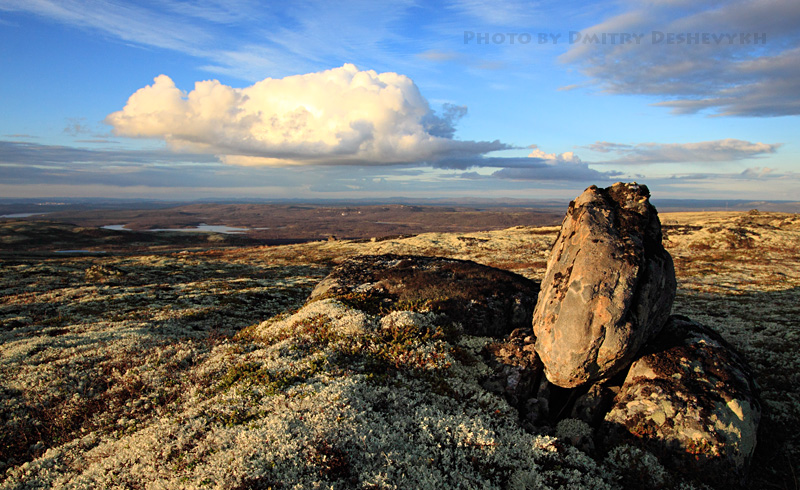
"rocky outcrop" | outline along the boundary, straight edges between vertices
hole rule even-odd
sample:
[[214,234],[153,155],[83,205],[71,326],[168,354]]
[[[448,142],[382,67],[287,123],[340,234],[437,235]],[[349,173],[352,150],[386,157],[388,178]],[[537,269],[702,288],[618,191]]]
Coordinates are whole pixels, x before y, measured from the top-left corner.
[[746,363],[717,333],[684,317],[669,317],[676,290],[675,272],[671,258],[662,245],[660,223],[645,186],[619,183],[603,190],[592,185],[571,204],[551,253],[533,319],[535,351],[543,364],[546,377],[524,405],[528,410],[526,417],[539,425],[553,425],[570,416],[599,430],[599,444],[608,452],[628,443],[656,454],[662,463],[682,474],[714,484],[735,485],[742,483],[755,447],[761,408],[755,385]]
[[569,389],[592,381],[607,379],[628,366],[646,342],[657,334],[668,317],[675,294],[676,282],[672,259],[663,247],[660,225],[656,210],[649,202],[649,191],[645,185],[617,183],[605,190],[592,186],[571,203],[551,253],[533,321],[537,352],[544,364],[547,377],[553,384]]
[[[433,257],[388,255],[354,257],[341,263],[313,291],[307,303],[331,298],[368,315],[383,316],[380,325],[400,314],[405,321],[419,322],[420,311],[440,329],[449,322],[461,325],[452,339],[462,334],[495,337],[479,350],[483,368],[479,383],[482,388],[502,397],[518,411],[520,426],[537,433],[555,433],[559,438],[591,455],[612,454],[614,464],[652,459],[672,470],[676,478],[705,481],[713,486],[741,484],[755,447],[761,408],[748,366],[717,333],[684,317],[669,317],[677,287],[672,259],[662,245],[660,222],[646,186],[618,183],[604,190],[591,186],[571,204],[550,255],[541,291],[536,283],[515,274],[466,261]],[[460,347],[451,354],[469,364],[480,362]],[[631,489],[643,483],[623,469]]]
[[717,333],[684,317],[673,316],[656,339],[649,345],[645,354],[633,363],[613,407],[604,418],[603,429],[606,447],[623,442],[632,442],[643,446],[655,454],[664,463],[698,476],[709,475],[715,483],[739,484],[743,479],[756,444],[756,435],[760,417],[760,405],[755,384],[746,364]]
[[463,327],[465,333],[482,336],[503,337],[518,328],[530,329],[532,315],[539,289],[538,283],[513,273],[478,264],[474,262],[436,257],[391,255],[366,255],[348,259],[335,268],[311,293],[308,302],[324,298],[334,298],[373,313],[395,310],[431,311],[443,314]]

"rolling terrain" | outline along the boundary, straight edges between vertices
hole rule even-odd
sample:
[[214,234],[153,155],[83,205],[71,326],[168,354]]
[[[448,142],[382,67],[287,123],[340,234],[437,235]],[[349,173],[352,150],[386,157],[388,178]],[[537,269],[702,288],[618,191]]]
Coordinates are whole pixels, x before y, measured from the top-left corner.
[[[344,239],[366,238],[416,234],[436,231],[443,232],[476,231],[505,228],[518,225],[539,226],[560,223],[561,210],[519,207],[499,207],[481,208],[471,207],[407,205],[400,204],[347,206],[256,204],[186,204],[160,207],[113,209],[106,208],[85,210],[80,207],[70,207],[66,211],[55,208],[45,214],[30,216],[25,220],[41,220],[84,228],[100,228],[111,225],[117,229],[108,231],[131,231],[140,232],[157,229],[192,229],[201,225],[224,226],[238,229],[237,234],[267,244],[310,241],[334,237]],[[138,233],[133,239],[142,239]]]
[[[474,229],[408,233],[413,236],[381,238],[377,232],[338,223],[321,233],[317,240],[276,246],[236,240],[266,240],[265,236],[136,232],[97,229],[108,221],[89,215],[71,216],[72,226],[48,216],[48,221],[6,221],[0,224],[2,281],[0,308],[0,488],[117,486],[123,488],[168,487],[268,488],[316,481],[322,486],[358,481],[363,488],[389,488],[413,468],[424,468],[432,482],[447,486],[458,471],[493,486],[512,487],[532,476],[508,469],[528,458],[550,477],[537,488],[556,488],[558,482],[619,489],[616,461],[581,453],[553,434],[528,434],[515,425],[514,411],[494,396],[484,394],[469,425],[454,414],[475,409],[470,400],[449,396],[432,400],[419,395],[415,409],[427,416],[414,423],[421,430],[417,444],[365,461],[341,446],[339,441],[376,437],[347,430],[373,427],[354,406],[373,395],[360,392],[360,375],[326,361],[315,337],[280,337],[272,343],[243,334],[270,319],[278,323],[302,305],[313,287],[342,259],[358,254],[419,254],[471,260],[541,280],[560,217],[540,227],[500,221],[495,228],[471,215],[452,227],[474,220]],[[796,468],[800,461],[800,324],[800,216],[782,213],[661,213],[665,246],[674,258],[679,289],[673,311],[716,329],[744,355],[753,368],[762,391],[764,414],[751,472],[749,488],[797,488]],[[466,383],[481,376],[481,365],[453,361],[455,367],[436,366],[424,376],[425,383]],[[207,221],[203,208],[182,207],[185,223],[132,216],[117,221],[133,228],[191,226]],[[443,344],[398,343],[395,362],[426,361]],[[334,222],[334,211],[302,210],[308,221],[300,228],[314,231],[314,223]],[[381,221],[393,212],[412,231],[413,208],[368,213],[369,221]],[[479,352],[489,340],[472,336],[452,345],[453,352]],[[110,254],[56,254],[54,248],[111,250]],[[219,225],[257,227],[242,214]],[[367,381],[378,391],[390,388],[387,378],[375,375]],[[549,451],[565,454],[557,465],[547,463]],[[329,233],[360,239],[318,240]],[[529,456],[518,453],[522,443],[535,447]],[[301,353],[296,365],[277,362]],[[413,376],[401,388],[413,395]],[[435,445],[452,444],[446,453],[436,453]],[[446,225],[449,211],[443,210],[437,226]],[[281,475],[294,475],[290,481],[275,480]],[[495,469],[475,462],[492,461]],[[51,243],[35,252],[50,236]]]

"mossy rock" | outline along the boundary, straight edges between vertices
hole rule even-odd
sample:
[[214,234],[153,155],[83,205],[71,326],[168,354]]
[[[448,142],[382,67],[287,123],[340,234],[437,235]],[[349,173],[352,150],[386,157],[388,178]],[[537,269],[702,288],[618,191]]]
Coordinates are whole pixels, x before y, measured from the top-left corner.
[[325,298],[335,298],[351,306],[373,314],[404,310],[425,312],[430,311],[446,315],[453,321],[461,324],[465,333],[470,335],[502,337],[517,328],[529,328],[539,289],[538,283],[513,273],[469,261],[432,257],[388,254],[359,256],[347,260],[335,268],[311,293],[308,303]]
[[644,353],[631,367],[611,410],[605,417],[602,430],[606,445],[612,446],[620,442],[639,445],[654,453],[666,466],[714,485],[722,484],[735,487],[744,482],[755,445],[761,413],[761,404],[757,386],[747,363],[718,333],[683,316],[673,315],[661,333],[646,349]]

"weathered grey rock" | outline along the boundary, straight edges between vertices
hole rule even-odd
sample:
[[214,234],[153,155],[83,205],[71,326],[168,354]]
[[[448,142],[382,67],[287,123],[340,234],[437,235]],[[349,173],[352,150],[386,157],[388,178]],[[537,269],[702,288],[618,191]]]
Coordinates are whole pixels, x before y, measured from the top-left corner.
[[662,235],[656,210],[649,202],[649,190],[643,185],[617,183],[605,190],[592,186],[571,203],[550,255],[545,276],[533,320],[537,352],[544,364],[547,377],[554,384],[565,388],[575,387],[590,381],[607,379],[629,365],[644,344],[658,333],[669,315],[676,288],[675,274],[672,259],[661,243]]
[[756,444],[756,438],[761,411],[755,382],[746,363],[721,336],[709,328],[693,322],[685,317],[673,316],[656,339],[648,347],[645,354],[633,363],[614,405],[603,421],[603,436],[607,448],[623,442],[642,446],[655,454],[666,465],[677,468],[702,479],[706,475],[711,483],[738,485],[744,478]]
[[460,323],[467,334],[500,338],[519,328],[530,329],[532,315],[539,289],[538,283],[513,273],[468,261],[435,257],[395,255],[367,255],[350,258],[339,265],[312,291],[308,301],[332,297],[371,313],[395,310],[431,311],[446,315],[451,321]]

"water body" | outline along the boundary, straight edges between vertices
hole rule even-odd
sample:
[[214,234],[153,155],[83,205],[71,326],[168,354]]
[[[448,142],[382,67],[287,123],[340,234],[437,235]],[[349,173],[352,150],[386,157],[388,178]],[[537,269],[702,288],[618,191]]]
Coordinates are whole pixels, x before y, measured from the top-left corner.
[[33,216],[49,214],[47,213],[12,213],[14,214],[10,214],[0,215],[0,218],[25,218]]
[[[164,231],[171,232],[212,232],[226,234],[243,234],[251,229],[245,228],[238,228],[221,225],[207,225],[203,223],[193,228],[175,228],[153,229],[145,230],[143,231],[154,232]],[[124,227],[126,225],[106,225],[101,228],[118,231],[132,231]],[[258,229],[269,229],[267,228],[255,228]]]
[[81,249],[76,249],[74,250],[55,250],[54,253],[75,254],[81,253],[96,254],[104,254],[107,252],[103,251],[96,251]]

